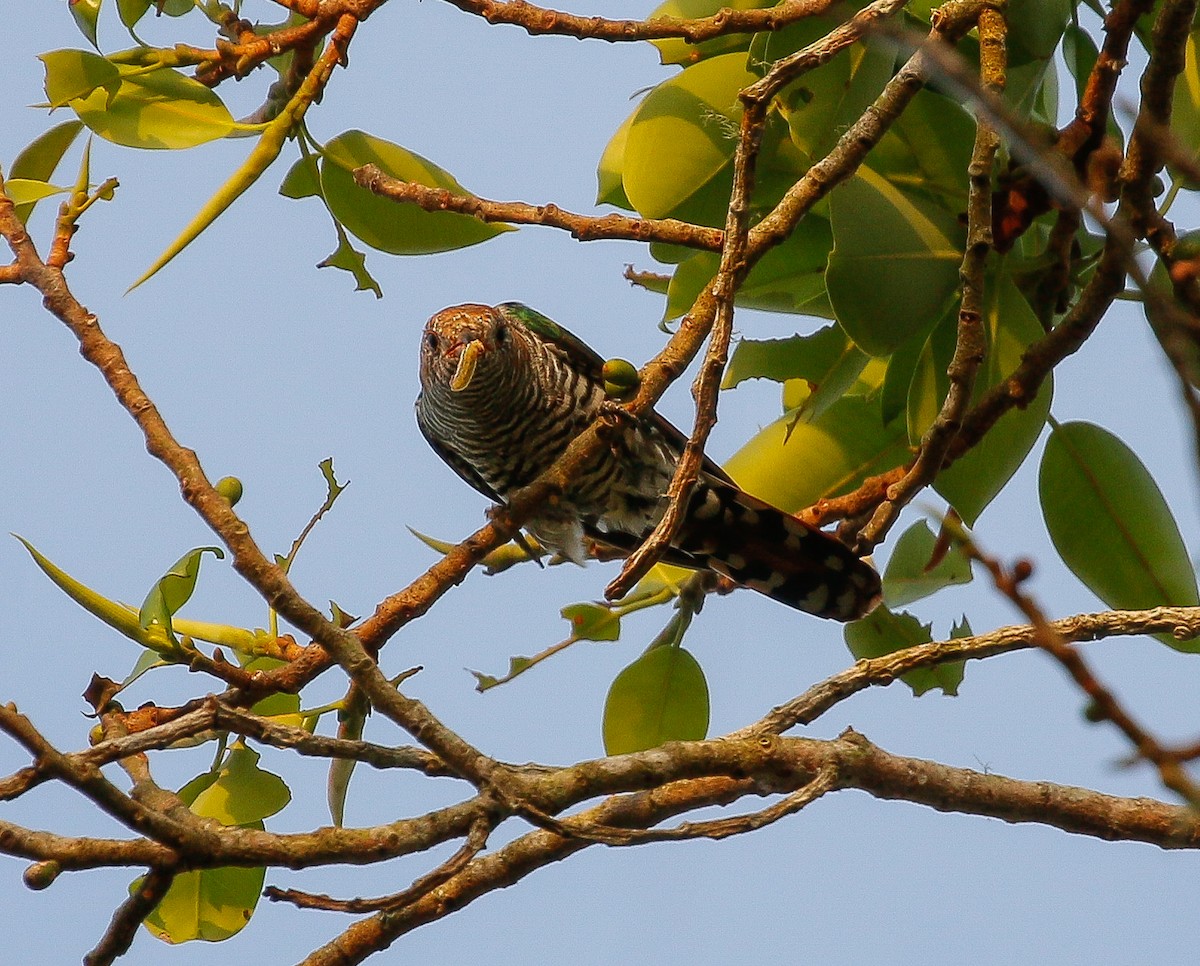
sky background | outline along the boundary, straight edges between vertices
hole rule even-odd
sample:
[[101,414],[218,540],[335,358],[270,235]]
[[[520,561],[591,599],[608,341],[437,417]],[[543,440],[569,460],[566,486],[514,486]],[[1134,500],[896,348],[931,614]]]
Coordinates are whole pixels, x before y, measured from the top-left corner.
[[[526,228],[464,251],[420,258],[368,254],[385,298],[355,292],[348,274],[313,268],[337,243],[322,206],[276,195],[293,149],[167,269],[131,294],[123,294],[250,149],[235,139],[180,152],[137,152],[96,141],[92,179],[120,178],[116,199],[85,216],[68,276],[74,294],[98,316],[181,442],[196,449],[211,479],[234,473],[246,485],[239,511],[265,551],[284,552],[326,493],[317,463],[330,455],[349,489],[307,542],[292,577],[312,602],[366,615],[436,559],[405,527],[456,540],[481,525],[485,504],[428,450],[412,419],[419,328],[431,313],[454,302],[522,300],[563,323],[601,352],[642,362],[661,346],[661,300],[622,279],[624,266],[656,267],[640,245],[578,242],[552,229]],[[1181,962],[1194,949],[1196,856],[958,815],[842,791],[763,831],[736,839],[617,850],[594,847],[400,940],[380,961],[604,964],[751,961],[948,964]],[[638,92],[669,76],[652,47],[530,37],[428,1],[388,4],[364,24],[309,125],[319,139],[358,127],[431,158],[480,195],[593,211],[596,161]],[[166,469],[146,454],[140,432],[31,289],[0,288],[5,417],[0,422],[0,530],[20,533],[72,575],[133,604],[186,549],[214,542]],[[424,665],[405,689],[486,752],[504,760],[565,763],[602,754],[600,720],[606,688],[669,617],[663,608],[628,619],[618,644],[580,644],[511,684],[479,696],[465,667],[501,674],[511,654],[531,654],[567,635],[559,607],[600,596],[616,564],[472,575],[428,615],[392,639],[381,657],[386,674]],[[802,733],[829,738],[851,725],[888,751],[1019,777],[1163,798],[1148,768],[1116,769],[1128,746],[1113,728],[1084,722],[1082,697],[1048,658],[1028,651],[969,665],[959,698],[913,697],[901,684],[856,695]],[[80,696],[93,672],[122,679],[139,649],[75,607],[12,540],[0,541],[0,701],[14,701],[61,750],[84,747],[90,723]],[[1190,435],[1161,356],[1135,311],[1118,309],[1056,376],[1055,417],[1093,419],[1129,441],[1165,491],[1194,556],[1198,521]],[[838,625],[799,615],[755,594],[710,600],[686,639],[710,678],[713,736],[742,726],[850,662]],[[46,894],[26,891],[20,861],[0,859],[5,960],[36,965],[78,961],[101,934],[135,870],[64,874]],[[1195,737],[1196,661],[1144,637],[1088,645],[1087,656],[1136,716],[1168,741]],[[993,553],[1036,561],[1033,590],[1052,617],[1104,608],[1056,559],[1038,513],[1034,458],[979,520],[976,536]],[[142,932],[127,963],[293,962],[340,932],[352,919],[262,903],[249,927],[219,950],[200,943],[171,950]],[[0,97],[0,165],[46,127],[38,52],[85,45],[63,3],[26,3],[39,27],[8,32]],[[463,785],[359,768],[349,794],[347,824],[369,825],[421,812],[462,795]],[[368,869],[268,870],[267,883],[346,896],[394,893],[450,853],[445,849]],[[79,796],[53,782],[0,809],[3,819],[80,835],[124,832]],[[266,607],[227,565],[209,558],[187,617],[264,626]],[[322,765],[264,748],[262,764],[292,784],[294,802],[268,824],[278,832],[327,825]],[[979,581],[910,607],[941,638],[964,612],[977,632],[1016,622],[1010,607]],[[747,383],[724,398],[710,453],[722,460],[779,411],[777,386]],[[178,703],[209,683],[172,668],[143,678],[122,700]],[[813,330],[815,320],[738,312],[738,331],[758,338]],[[174,788],[209,766],[210,748],[158,759],[156,778]],[[264,85],[258,77],[219,88],[237,117],[256,107]],[[344,678],[330,672],[303,694],[306,708],[340,697]],[[660,406],[676,423],[691,424],[687,376]],[[577,11],[640,18],[649,6],[601,0]],[[105,11],[99,41],[106,52],[129,45],[112,11]],[[180,21],[144,22],[148,42],[178,41]],[[0,774],[28,763],[23,751],[0,740]],[[406,739],[377,715],[366,736],[385,744]],[[52,204],[32,224],[44,253]],[[57,180],[73,181],[78,145]],[[525,829],[513,821],[491,843]]]

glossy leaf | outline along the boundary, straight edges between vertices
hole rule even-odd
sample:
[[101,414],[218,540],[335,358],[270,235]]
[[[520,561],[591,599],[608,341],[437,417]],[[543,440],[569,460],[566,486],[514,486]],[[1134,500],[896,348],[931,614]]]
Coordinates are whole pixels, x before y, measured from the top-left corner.
[[[668,38],[650,41],[659,51],[662,64],[686,65],[722,53],[746,49],[750,43],[750,35],[734,33],[716,37],[694,45],[681,38]],[[694,19],[712,16],[724,8],[739,10],[771,6],[771,0],[666,0],[650,14],[650,19],[664,17],[684,19]]]
[[968,583],[973,579],[970,564],[960,545],[952,545],[936,565],[930,567],[936,543],[936,537],[925,521],[919,521],[903,533],[897,541],[883,576],[883,601],[890,607],[897,607],[926,597],[947,586]]
[[[1024,408],[1017,408],[1006,413],[977,445],[936,478],[935,489],[955,508],[969,527],[986,507],[1021,465],[1043,430],[1053,394],[1053,377],[1046,377],[1037,397]],[[990,388],[1008,378],[1018,366],[1027,347],[1044,334],[1032,310],[1010,276],[988,279],[983,320],[988,344],[987,354],[977,376],[973,399],[977,400]],[[933,335],[911,389],[909,417],[914,441],[930,423],[945,394],[947,368],[953,348],[953,319],[949,319],[945,328]]]
[[86,50],[63,49],[39,55],[45,69],[44,88],[51,108],[61,107],[78,98],[85,98],[98,91],[105,100],[116,95],[122,83],[119,69],[103,57]]
[[119,86],[111,98],[109,89],[95,89],[88,95],[71,100],[71,106],[90,129],[105,139],[130,147],[149,149],[184,149],[226,136],[234,130],[236,122],[217,94],[204,85],[176,70],[163,68],[143,73],[144,68],[121,64]]
[[320,174],[318,166],[318,156],[311,154],[301,156],[295,161],[280,184],[279,191],[280,195],[292,199],[300,199],[308,197],[321,196]]
[[199,816],[215,819],[225,825],[247,825],[262,821],[283,809],[290,802],[291,794],[287,786],[280,777],[259,767],[260,753],[239,742],[230,750],[214,781],[199,792],[190,804],[191,810]]
[[824,386],[833,378],[844,389],[850,386],[867,363],[868,357],[852,345],[838,325],[830,325],[808,335],[772,340],[744,339],[738,342],[726,370],[722,385],[723,389],[733,388],[746,379],[764,378],[782,382],[792,379],[803,379],[813,386]]
[[603,723],[603,735],[606,754],[615,755],[645,750],[673,740],[700,740],[706,737],[709,720],[709,700],[707,684],[701,667],[689,652],[680,647],[665,646],[651,649],[622,671],[613,682],[606,700]]
[[[652,89],[635,113],[625,145],[622,172],[624,192],[635,209],[646,217],[664,217],[675,212],[730,168],[741,114],[738,91],[756,79],[746,70],[744,54],[734,52],[699,62]],[[723,186],[724,202],[728,202],[728,188]]]
[[917,93],[903,113],[889,129],[870,157],[871,170],[877,172],[902,191],[909,191],[932,198],[953,217],[965,209],[968,184],[967,172],[974,140],[975,122],[961,104],[932,90],[924,89]]
[[[905,612],[895,613],[885,605],[879,605],[869,616],[845,625],[844,636],[848,649],[858,659],[876,658],[931,641],[931,625],[923,625],[913,616]],[[937,687],[949,696],[954,696],[963,677],[964,662],[953,661],[904,673],[900,678],[918,697]]]
[[833,404],[812,422],[797,422],[788,414],[763,429],[725,463],[725,468],[744,489],[791,513],[821,499],[850,491],[869,475],[875,475],[906,461],[911,455],[902,420],[883,426],[876,401],[848,395]]
[[[84,125],[79,120],[71,120],[56,125],[45,132],[24,148],[14,160],[8,170],[7,184],[11,190],[12,181],[20,179],[48,182],[53,175],[66,152],[74,142]],[[24,224],[34,207],[34,203],[17,203],[17,215]]]
[[[225,867],[188,872],[177,876],[164,898],[145,922],[146,928],[159,939],[172,943],[196,940],[221,941],[239,932],[251,918],[265,881],[265,869]],[[240,743],[230,750],[219,770],[202,774],[181,789],[178,796],[198,815],[226,825],[263,829],[262,820],[278,812],[290,801],[290,791],[280,777],[259,768],[260,754]],[[130,889],[136,889],[140,883],[139,879]]]
[[394,254],[421,254],[456,249],[476,244],[513,229],[505,225],[486,224],[469,216],[444,212],[429,213],[413,205],[397,204],[358,186],[353,179],[353,170],[371,162],[393,177],[462,194],[465,190],[450,174],[424,158],[400,146],[358,130],[350,130],[325,144],[320,167],[323,193],[333,215],[352,233],[371,247]]
[[865,166],[854,177],[834,190],[829,201],[834,243],[825,278],[829,297],[839,323],[864,353],[886,356],[918,333],[929,330],[942,314],[957,288],[961,251],[961,229],[951,214],[924,199],[901,191]]
[[[787,124],[791,142],[799,152],[801,161],[797,175],[830,151],[840,136],[879,95],[893,73],[895,56],[892,48],[856,44],[846,53],[803,75],[783,90],[776,99],[775,106]],[[814,17],[797,21],[778,31],[759,34],[751,48],[751,60],[765,67],[823,37],[840,22],[834,18]]]
[[[735,303],[741,307],[818,316],[831,318],[832,314],[825,288],[825,268],[832,242],[828,220],[810,215],[802,221],[785,241],[769,250],[756,264],[735,296]],[[678,318],[690,309],[695,299],[711,282],[719,269],[719,255],[711,252],[697,252],[688,256],[678,265],[669,282],[665,319]]]
[[[1045,522],[1056,549],[1071,571],[1111,608],[1136,609],[1165,605],[1195,605],[1199,603],[1195,573],[1178,527],[1162,493],[1144,465],[1125,443],[1108,431],[1088,422],[1071,422],[1054,427],[1046,446],[1039,473],[1039,493]],[[1200,641],[1179,642],[1165,633],[1158,638],[1181,651],[1200,652]]]

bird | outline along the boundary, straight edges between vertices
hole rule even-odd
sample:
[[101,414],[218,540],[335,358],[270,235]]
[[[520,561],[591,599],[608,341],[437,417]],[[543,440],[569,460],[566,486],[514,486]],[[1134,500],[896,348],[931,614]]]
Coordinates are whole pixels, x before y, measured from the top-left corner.
[[[492,306],[470,303],[445,308],[428,319],[421,336],[419,372],[421,389],[415,405],[418,427],[434,451],[469,485],[499,505],[546,470],[605,408],[617,406],[605,385],[605,361],[595,351],[550,318],[516,301]],[[662,559],[693,570],[710,570],[802,612],[845,622],[867,615],[881,599],[880,575],[837,538],[743,491],[713,460],[705,458],[678,530]],[[640,415],[617,419],[607,445],[585,466],[563,493],[524,522],[525,529],[544,547],[582,565],[597,547],[616,555],[629,555],[655,527],[666,507],[666,494],[687,438],[653,409]]]

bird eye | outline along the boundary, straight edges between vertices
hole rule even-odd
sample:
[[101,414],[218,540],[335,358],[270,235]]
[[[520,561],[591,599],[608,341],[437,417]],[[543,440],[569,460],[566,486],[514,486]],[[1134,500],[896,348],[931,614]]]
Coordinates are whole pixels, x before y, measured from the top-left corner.
[[439,345],[439,340],[437,334],[429,331],[426,336],[425,342],[431,350],[437,350]]
[[507,341],[508,335],[507,326],[501,322],[496,325],[494,332],[495,339],[498,344],[503,344]]

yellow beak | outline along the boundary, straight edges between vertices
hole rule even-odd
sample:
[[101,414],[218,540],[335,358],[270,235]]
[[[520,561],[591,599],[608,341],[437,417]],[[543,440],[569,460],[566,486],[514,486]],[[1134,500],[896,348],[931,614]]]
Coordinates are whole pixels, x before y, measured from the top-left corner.
[[468,343],[460,352],[456,369],[449,383],[451,391],[460,392],[467,388],[473,376],[479,359],[485,350],[483,343],[477,339]]

